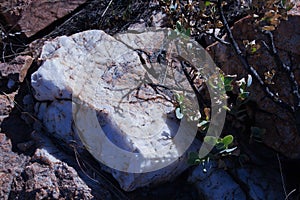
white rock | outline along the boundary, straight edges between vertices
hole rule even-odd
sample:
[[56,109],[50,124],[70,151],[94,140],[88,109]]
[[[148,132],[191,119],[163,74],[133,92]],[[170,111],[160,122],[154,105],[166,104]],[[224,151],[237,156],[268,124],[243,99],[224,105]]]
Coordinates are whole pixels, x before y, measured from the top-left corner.
[[[102,31],[94,30],[75,34],[69,37],[63,36],[45,44],[41,56],[44,61],[39,70],[32,75],[32,85],[35,91],[36,100],[47,101],[52,101],[49,106],[36,106],[39,118],[43,120],[48,131],[58,138],[69,142],[80,137],[82,142],[92,155],[104,165],[103,169],[110,171],[124,190],[130,191],[140,187],[173,179],[187,168],[186,151],[189,147],[195,149],[197,145],[190,146],[194,139],[197,127],[183,119],[180,123],[174,115],[175,105],[170,101],[174,100],[174,96],[164,88],[160,87],[161,93],[157,94],[154,88],[148,83],[160,84],[171,86],[173,92],[184,90],[188,92],[189,97],[195,97],[188,83],[183,76],[183,72],[177,69],[157,68],[157,73],[151,73],[147,67],[143,66],[135,49],[139,48],[149,52],[153,48],[160,49],[164,38],[162,33],[154,32],[147,34],[133,35],[118,35],[116,39],[106,34]],[[160,79],[161,75],[165,75],[165,79]],[[193,104],[193,109],[197,109],[197,105]],[[174,82],[175,77],[178,82]]]

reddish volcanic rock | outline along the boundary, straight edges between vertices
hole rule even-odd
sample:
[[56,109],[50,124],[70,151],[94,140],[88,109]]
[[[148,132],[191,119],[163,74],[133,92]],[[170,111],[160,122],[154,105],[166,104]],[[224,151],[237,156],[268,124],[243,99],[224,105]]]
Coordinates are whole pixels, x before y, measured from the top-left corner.
[[4,134],[0,134],[0,199],[8,199],[11,190],[11,186],[15,177],[21,174],[25,165],[28,160],[27,156],[19,155],[11,151],[12,146],[10,141]]
[[71,0],[67,1],[59,0],[55,1],[41,0],[23,0],[19,1],[13,0],[15,1],[5,1],[0,4],[1,15],[5,18],[6,22],[13,26],[18,26],[18,31],[23,31],[28,38],[34,35],[39,31],[45,28],[52,23],[57,20],[65,16],[75,10],[79,6],[86,2],[86,0]]
[[14,80],[16,81],[23,82],[23,81],[27,74],[27,72],[31,65],[33,61],[32,57],[30,56],[19,56],[15,58],[15,59],[8,63],[0,63],[0,72],[2,77],[7,77],[10,75],[18,74],[18,80]]
[[[265,144],[288,157],[293,158],[300,158],[300,135],[297,131],[296,126],[296,120],[294,114],[274,103],[265,93],[255,79],[252,85],[249,89],[250,93],[250,100],[255,102],[258,106],[254,113],[254,121],[253,126],[255,126],[266,129],[264,140]],[[254,67],[263,79],[265,78],[264,73],[273,69],[275,70],[275,74],[272,80],[273,84],[268,85],[275,94],[277,93],[282,100],[292,105],[295,105],[294,98],[292,92],[292,87],[290,83],[288,74],[282,68],[278,68],[275,63],[273,58],[264,46],[262,41],[268,42],[268,37],[255,28],[254,23],[254,19],[248,16],[235,23],[232,29],[233,34],[242,51],[247,57],[249,64]],[[300,82],[300,26],[300,12],[293,11],[289,14],[288,21],[281,21],[278,29],[274,31],[274,41],[279,55],[284,63],[290,66],[295,75],[298,85]],[[219,43],[215,43],[207,48],[218,66],[227,74],[237,74],[239,78],[244,77],[249,73],[244,68],[232,49]],[[243,40],[254,41],[262,47],[254,54],[247,53],[243,44]]]

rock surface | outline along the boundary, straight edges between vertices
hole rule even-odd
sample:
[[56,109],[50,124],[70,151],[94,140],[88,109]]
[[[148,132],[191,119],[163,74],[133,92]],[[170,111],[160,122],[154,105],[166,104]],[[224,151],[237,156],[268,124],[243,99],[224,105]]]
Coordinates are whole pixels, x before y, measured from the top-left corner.
[[45,136],[39,137],[39,139],[35,141],[40,146],[32,157],[22,155],[12,152],[12,146],[10,141],[4,134],[0,134],[0,198],[5,200],[8,199],[65,199],[111,199],[111,196],[109,192],[105,190],[98,189],[92,192],[90,187],[83,181],[73,167],[71,167],[66,163],[58,159],[66,159],[69,163],[71,159],[63,153],[58,150]]
[[10,62],[8,63],[0,63],[0,68],[1,78],[6,78],[16,82],[23,82],[23,81],[27,74],[27,72],[31,65],[33,61],[32,57],[28,56],[18,56]]
[[14,105],[13,100],[16,95],[16,92],[11,93],[6,95],[0,95],[0,122],[2,123],[3,120],[9,116],[9,114],[14,107]]
[[[186,156],[178,160],[195,138],[191,135],[196,134],[196,126],[192,128],[184,123],[179,127],[179,123],[174,114],[175,107],[172,102],[173,94],[156,86],[160,83],[161,78],[165,69],[156,67],[158,71],[151,72],[151,67],[143,65],[138,54],[134,49],[141,48],[148,51],[160,49],[164,36],[164,32],[154,32],[138,36],[134,34],[116,36],[117,40],[101,31],[94,30],[78,33],[69,37],[63,36],[47,43],[43,48],[41,58],[44,62],[37,72],[32,75],[32,85],[35,90],[35,98],[41,101],[51,101],[50,105],[46,103],[37,104],[36,109],[38,115],[45,125],[50,133],[68,143],[75,140],[80,146],[79,136],[84,145],[92,154],[95,158],[114,169],[103,168],[112,173],[124,190],[130,191],[143,186],[173,179],[188,167]],[[188,83],[181,70],[169,70],[164,81],[166,87],[172,86],[174,92],[184,89],[188,91]],[[184,137],[179,138],[180,133],[184,133]],[[137,172],[148,172],[143,174]],[[178,81],[177,86],[174,80]]]
[[[0,142],[0,199],[59,199],[63,198],[70,199],[99,199],[112,198],[107,189],[102,189],[94,183],[89,183],[89,180],[81,180],[82,175],[78,169],[79,173],[71,166],[77,167],[76,162],[55,147],[55,146],[45,135],[37,134],[30,134],[33,129],[20,118],[26,116],[32,121],[34,117],[29,113],[33,111],[30,109],[32,102],[31,96],[28,91],[24,91],[24,85],[19,78],[22,76],[22,80],[26,76],[26,72],[32,61],[31,56],[20,56],[8,63],[1,63],[0,69],[2,77],[0,81],[1,86],[0,105],[0,123],[1,127]],[[16,87],[9,89],[7,83],[10,78],[16,81]],[[22,95],[26,95],[23,100]],[[22,114],[19,109],[22,109]],[[88,187],[87,183],[91,184]]]
[[74,0],[66,1],[58,0],[60,1],[37,0],[25,0],[19,1],[13,0],[15,1],[5,1],[0,3],[1,15],[5,17],[6,22],[12,26],[18,26],[19,31],[24,32],[27,37],[30,37],[34,35],[38,32],[42,30],[52,23],[59,19],[60,19],[70,13],[74,10],[79,6],[86,2],[86,0]]
[[[255,79],[250,89],[250,100],[256,103],[257,107],[248,114],[253,117],[254,122],[253,125],[267,130],[263,138],[264,143],[275,150],[280,152],[290,158],[300,158],[300,136],[296,128],[295,116],[287,110],[279,106],[268,98],[256,80]],[[265,78],[265,73],[275,71],[275,75],[271,81],[265,81],[274,93],[278,93],[280,98],[289,104],[294,105],[294,98],[292,92],[292,87],[289,81],[288,75],[282,69],[278,69],[272,57],[262,43],[262,41],[268,41],[267,37],[255,29],[254,24],[254,19],[250,17],[245,17],[234,24],[232,31],[234,36],[245,55],[247,53],[242,41],[246,40],[251,41],[255,40],[261,47],[255,54],[248,54],[248,63],[255,68],[263,79]],[[290,66],[299,85],[300,81],[300,55],[299,47],[300,43],[300,30],[297,24],[300,23],[300,13],[295,11],[290,14],[288,21],[282,21],[276,31],[274,31],[274,39],[276,47],[283,62]],[[227,47],[219,43],[216,43],[207,48],[219,67],[227,74],[231,75],[236,74],[240,77],[246,77],[248,73],[244,69],[242,65],[234,53],[233,49]]]
[[237,199],[241,200],[246,199],[284,199],[284,192],[281,183],[279,171],[267,169],[259,166],[248,165],[242,167],[228,168],[225,169],[219,166],[219,164],[215,161],[210,161],[210,163],[206,163],[202,165],[197,166],[192,172],[188,180],[195,185],[198,190],[199,194],[203,195],[203,198],[208,200],[221,199]]
[[246,195],[240,187],[227,172],[222,169],[218,169],[216,168],[212,169],[208,169],[208,172],[204,172],[204,167],[200,164],[193,172],[189,178],[190,182],[195,184],[199,192],[199,194],[203,195],[204,199],[208,200],[221,199],[242,199],[240,200],[246,199]]
[[[70,163],[71,162],[71,158],[67,156],[62,152],[58,150],[48,138],[37,133],[34,134],[35,142],[39,147],[24,168],[22,173],[14,179],[12,186],[12,190],[10,193],[10,199],[60,199],[94,199],[95,197],[92,192],[90,187],[85,183],[73,167],[71,167],[65,162],[60,160],[65,160]],[[96,197],[101,198],[104,196],[111,196],[108,192],[105,194],[101,194],[102,190],[98,190]]]
[[28,157],[22,155],[20,156],[17,154],[11,151],[12,146],[10,140],[4,135],[6,134],[0,134],[0,198],[3,199],[8,199],[11,189],[14,178],[18,176],[22,173],[24,167],[28,161]]
[[[54,145],[44,133],[38,133],[44,140],[28,138],[28,133],[32,130],[20,118],[21,112],[16,112],[19,106],[23,107],[22,102],[23,89],[27,87],[25,81],[21,86],[21,90],[14,90],[21,85],[15,83],[24,81],[19,73],[27,59],[23,58],[7,63],[0,64],[0,69],[2,77],[0,81],[1,92],[6,92],[0,95],[0,102],[1,132],[5,132],[6,136],[0,134],[0,199],[7,199],[123,199],[127,199],[125,195],[114,196],[110,194],[118,190],[114,185],[116,181],[96,183],[82,174],[82,170],[86,173],[89,169],[92,175],[103,171],[97,168],[90,169],[91,165],[87,165],[86,169],[80,169],[73,156],[67,156],[63,153],[65,149],[56,149],[56,143],[70,142],[74,145],[76,141],[79,150],[82,146],[77,135],[72,135],[70,121],[73,115],[70,111],[72,107],[71,99],[61,97],[59,91],[47,102],[48,95],[45,101],[38,102],[35,107],[39,114],[38,118],[42,120],[51,134],[55,136]],[[203,166],[198,166],[188,180],[194,185],[187,184],[185,175],[173,182],[164,184],[154,188],[145,187],[126,194],[132,199],[198,199],[202,197],[209,199],[226,199],[224,197],[240,199],[284,199],[280,181],[280,174],[271,170],[274,166],[268,166],[265,159],[270,156],[270,149],[253,147],[256,152],[250,152],[252,164],[241,167],[226,169],[206,166],[207,173],[203,173]],[[113,4],[108,10],[105,17],[98,21],[107,5],[104,1],[89,1],[88,6],[84,7],[84,12],[75,15],[66,23],[55,30],[56,35],[69,34],[96,27],[103,26],[112,34],[121,30],[126,30],[128,26],[120,25],[119,20],[110,20],[116,16],[109,14],[117,9]],[[13,25],[18,24],[21,19],[26,20],[20,16],[31,2],[43,2],[20,0],[16,1],[1,1],[1,9],[11,9],[7,19]],[[291,42],[297,41],[293,32],[288,30],[298,30],[294,25],[299,22],[293,18],[292,23],[284,23],[285,28],[278,29],[282,32],[276,36],[276,44],[283,34],[289,38],[280,43],[279,48],[285,48],[287,43],[294,53],[298,51],[297,45]],[[157,13],[153,19],[143,20],[128,19],[128,21],[139,21],[142,23],[129,28],[139,29],[149,25],[161,25],[161,13]],[[286,190],[288,192],[299,186],[297,165],[291,164],[295,169],[288,171],[297,184]],[[246,34],[252,28],[246,27],[239,22],[234,29],[240,34]],[[30,92],[26,91],[26,97],[23,101],[25,105],[31,107],[33,102]],[[37,147],[30,160],[29,156],[25,156],[12,152],[11,143],[14,149],[23,152],[27,155]],[[259,110],[256,114],[258,119],[264,122],[267,114]],[[136,176],[128,176],[130,181],[142,182],[142,179]],[[289,132],[285,128],[293,123],[288,122],[282,125],[282,118],[277,124],[281,124],[284,131]],[[275,126],[271,122],[274,118],[269,117],[267,127]],[[298,4],[297,8],[289,12],[296,15],[300,8]],[[252,157],[263,154],[263,158],[258,161]],[[93,167],[97,165],[91,157],[87,156]],[[121,173],[113,175],[118,179],[126,176]],[[131,9],[146,14],[138,6]],[[98,181],[105,179],[101,176],[97,178],[90,176]],[[299,63],[299,59],[292,55],[295,63]],[[197,187],[200,196],[194,191],[193,186]],[[155,43],[158,39],[154,37],[149,41]],[[282,150],[288,154],[293,145],[288,149]],[[19,3],[17,7],[10,7],[15,2]],[[244,32],[240,33],[236,30],[245,28]],[[35,120],[31,117],[27,116],[29,122]],[[34,32],[29,31],[27,36],[30,37]],[[26,29],[19,28],[20,31],[26,33]],[[32,24],[23,21],[23,28],[27,24]],[[152,54],[147,49],[143,49],[148,54]],[[152,96],[147,93],[142,94],[147,97]],[[26,108],[24,114],[32,110]],[[225,48],[224,52],[233,53]],[[297,79],[299,76],[298,69],[296,69]],[[285,135],[276,137],[281,140]],[[148,86],[141,89],[147,89],[152,90]],[[258,163],[266,168],[258,167]],[[157,77],[151,77],[152,82]],[[147,4],[144,0],[141,4]],[[50,88],[52,92],[56,88]],[[12,138],[12,142],[6,138]],[[20,104],[16,107],[15,102]],[[285,112],[282,116],[287,117]],[[278,165],[276,158],[275,166]],[[33,50],[40,52],[37,48]],[[4,34],[9,35],[10,31]],[[106,75],[106,79],[111,78]],[[276,86],[276,90],[281,86]],[[40,123],[37,127],[41,128]],[[84,29],[82,26],[84,20]],[[254,87],[252,91],[256,92]],[[251,22],[247,26],[251,26]]]

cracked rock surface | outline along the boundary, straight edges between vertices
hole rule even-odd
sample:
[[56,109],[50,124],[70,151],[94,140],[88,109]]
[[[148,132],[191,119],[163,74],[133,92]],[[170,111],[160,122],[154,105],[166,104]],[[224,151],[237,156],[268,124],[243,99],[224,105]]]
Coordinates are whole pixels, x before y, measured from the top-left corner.
[[[170,180],[177,176],[188,167],[185,151],[194,140],[188,131],[196,133],[194,129],[179,128],[179,123],[174,114],[175,107],[172,103],[172,94],[167,92],[157,93],[153,85],[159,84],[159,77],[155,77],[157,73],[160,77],[163,70],[152,73],[148,73],[150,69],[142,65],[138,53],[133,50],[140,45],[148,52],[154,47],[159,47],[163,40],[163,32],[154,32],[143,35],[150,38],[143,39],[132,34],[130,39],[118,35],[116,40],[102,31],[92,30],[76,34],[69,37],[63,36],[47,43],[43,48],[41,59],[45,61],[38,70],[32,76],[32,85],[35,91],[35,96],[37,100],[50,102],[50,104],[41,102],[36,105],[37,114],[54,137],[59,138],[68,143],[74,140],[80,145],[82,140],[84,146],[90,151],[95,158],[101,160],[107,157],[106,164],[113,169],[104,168],[114,176],[124,190],[130,191],[140,187]],[[174,91],[189,87],[182,72],[169,69],[167,77],[164,85],[172,85],[172,81],[176,80],[180,83],[175,87]],[[123,150],[134,153],[139,152],[135,158],[127,153],[121,156],[117,152]],[[184,140],[174,138],[178,130],[184,132]],[[151,37],[156,39],[156,43],[149,44]],[[92,117],[94,111],[97,116],[96,122]],[[160,160],[161,153],[165,154],[165,158]],[[173,76],[182,77],[173,80]],[[101,136],[101,130],[107,136]],[[119,148],[112,147],[111,142]],[[140,174],[136,172],[148,172],[145,174]],[[147,44],[140,43],[147,40]],[[184,155],[180,160],[176,159]]]

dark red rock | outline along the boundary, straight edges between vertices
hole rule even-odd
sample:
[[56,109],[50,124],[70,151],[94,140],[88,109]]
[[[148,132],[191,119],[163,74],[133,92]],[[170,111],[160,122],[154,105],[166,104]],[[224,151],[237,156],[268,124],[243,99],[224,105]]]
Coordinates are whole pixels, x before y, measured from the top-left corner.
[[[251,95],[250,100],[254,101],[258,106],[254,115],[254,126],[267,129],[264,140],[265,144],[288,157],[293,158],[300,158],[300,136],[296,128],[296,123],[294,115],[276,104],[271,99],[267,97],[261,87],[255,79],[249,90]],[[262,46],[255,54],[248,54],[248,61],[250,65],[254,67],[264,80],[264,73],[273,69],[276,71],[273,81],[275,84],[268,85],[274,93],[278,93],[280,98],[289,104],[294,105],[294,98],[292,94],[292,88],[287,73],[277,67],[274,61],[261,41],[268,41],[267,37],[258,30],[254,25],[254,19],[248,16],[235,23],[232,30],[234,36],[244,54],[246,54],[246,50],[243,44],[243,40],[254,41]],[[276,31],[274,31],[274,38],[276,46],[282,61],[288,65],[292,65],[292,69],[295,73],[296,79],[300,84],[300,26],[300,12],[294,12],[289,14],[288,21],[282,21]],[[217,64],[226,74],[236,74],[240,77],[244,77],[248,74],[237,57],[232,49],[219,43],[215,43],[207,48]]]
[[52,23],[57,20],[65,16],[74,10],[79,6],[86,2],[86,0],[71,0],[67,1],[61,0],[52,1],[44,0],[15,0],[11,1],[5,1],[0,3],[1,13],[4,17],[7,23],[8,23],[12,26],[18,26],[18,31],[23,31],[28,38],[34,35],[39,31],[45,28]]
[[9,195],[11,191],[11,186],[13,181],[15,177],[19,176],[23,170],[24,167],[28,160],[28,157],[27,157],[23,155],[19,155],[11,151],[12,146],[10,140],[4,135],[6,134],[0,134],[0,199],[8,199]]
[[18,177],[14,182],[13,189],[11,196],[15,199],[54,199],[92,199],[91,191],[78,176],[75,170],[66,165],[63,164],[50,167],[47,165],[35,162],[25,167],[22,177]]
[[0,122],[1,122],[3,118],[7,117],[13,108],[14,106],[14,104],[13,100],[16,94],[16,92],[12,92],[14,93],[3,95],[5,94],[1,95],[0,96]]
[[0,63],[0,72],[2,77],[7,77],[10,75],[18,74],[18,80],[14,80],[16,81],[23,82],[23,81],[27,74],[27,72],[31,65],[33,61],[32,57],[30,56],[17,56],[17,57],[8,63]]
[[72,164],[72,158],[59,151],[50,141],[45,135],[41,135],[36,137],[40,137],[39,139],[35,138],[36,145],[41,145],[41,147],[36,150],[28,163],[24,166],[21,174],[17,174],[13,180],[9,192],[10,199],[88,199],[103,199],[110,196],[108,191],[99,189],[99,185],[97,191],[93,191],[80,176],[75,169],[65,162],[60,160],[68,160]]

